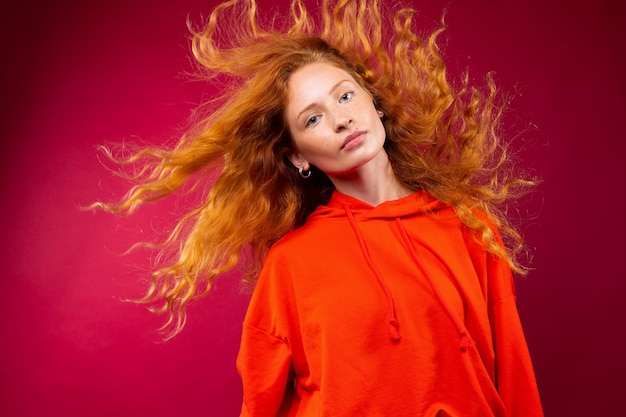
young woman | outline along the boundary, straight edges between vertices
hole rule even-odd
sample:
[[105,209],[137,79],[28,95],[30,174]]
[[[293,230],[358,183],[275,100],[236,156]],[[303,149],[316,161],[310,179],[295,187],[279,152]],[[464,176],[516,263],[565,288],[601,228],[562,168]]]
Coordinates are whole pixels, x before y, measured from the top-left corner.
[[[529,183],[508,175],[506,150],[496,134],[500,110],[491,81],[485,94],[465,83],[455,90],[448,82],[436,42],[439,30],[424,41],[414,33],[411,9],[398,9],[387,18],[376,1],[324,1],[320,30],[299,0],[292,0],[293,22],[286,27],[261,27],[257,22],[255,1],[233,0],[217,6],[204,28],[194,32],[193,53],[209,77],[224,76],[226,90],[221,100],[212,101],[208,113],[173,149],[147,148],[125,161],[141,165],[136,185],[119,205],[101,205],[111,211],[132,211],[140,204],[167,196],[191,182],[203,187],[210,173],[218,172],[203,204],[185,215],[166,243],[180,243],[177,261],[156,271],[144,302],[165,301],[162,312],[169,312],[174,334],[183,327],[186,303],[209,292],[213,279],[253,254],[249,271],[256,284],[245,320],[237,364],[245,389],[241,416],[541,416],[542,412],[529,356],[517,312],[511,270],[523,272],[513,258],[522,241],[496,208]],[[507,248],[499,233],[517,243]]]

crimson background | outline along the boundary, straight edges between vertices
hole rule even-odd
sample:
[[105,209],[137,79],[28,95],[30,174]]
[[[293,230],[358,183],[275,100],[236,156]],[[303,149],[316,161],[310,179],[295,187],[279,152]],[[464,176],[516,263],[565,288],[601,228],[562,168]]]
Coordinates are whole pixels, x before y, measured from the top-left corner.
[[[0,416],[236,416],[241,394],[234,363],[248,294],[241,293],[236,275],[222,277],[211,296],[193,306],[187,328],[177,338],[162,344],[155,330],[163,319],[120,299],[140,294],[142,272],[149,264],[147,253],[119,256],[132,242],[164,231],[177,206],[171,202],[147,208],[128,220],[79,210],[80,205],[122,195],[126,184],[113,178],[98,162],[95,146],[103,142],[140,139],[159,143],[177,135],[193,107],[211,87],[186,81],[179,73],[190,70],[185,16],[199,22],[216,0],[113,0],[106,2],[35,0],[3,3],[2,16],[1,210],[0,221],[3,237],[0,315]],[[513,133],[531,126],[515,140],[521,164],[544,179],[536,194],[517,206],[525,218],[524,232],[534,250],[534,271],[526,278],[517,280],[519,307],[533,358],[547,416],[623,416],[625,315],[624,234],[625,230],[624,101],[625,92],[623,50],[626,15],[623,2],[606,0],[541,1],[473,0],[415,2],[424,26],[432,29],[443,7],[449,4],[446,54],[452,75],[468,65],[476,80],[492,69],[502,90],[518,92],[505,121]],[[270,10],[269,2],[260,1],[262,10]]]

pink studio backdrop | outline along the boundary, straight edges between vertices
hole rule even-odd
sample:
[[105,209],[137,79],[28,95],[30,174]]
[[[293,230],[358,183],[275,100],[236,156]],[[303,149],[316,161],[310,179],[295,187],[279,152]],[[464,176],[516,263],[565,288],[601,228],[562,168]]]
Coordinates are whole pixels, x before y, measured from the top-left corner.
[[[1,217],[3,237],[0,315],[0,416],[235,416],[240,409],[241,391],[234,364],[248,295],[241,293],[236,274],[220,278],[213,294],[193,307],[186,330],[173,340],[162,344],[156,331],[162,320],[138,306],[119,301],[140,294],[143,268],[149,267],[148,254],[142,252],[126,257],[117,255],[133,242],[166,229],[174,203],[147,208],[128,220],[79,210],[81,205],[123,194],[125,184],[111,177],[98,162],[95,145],[137,138],[157,142],[174,137],[209,86],[186,82],[179,74],[190,69],[185,19],[188,14],[196,23],[209,12],[215,0],[73,2],[30,1],[1,6],[2,32]],[[432,28],[443,7],[449,3],[446,53],[452,74],[468,65],[475,80],[493,69],[502,90],[519,91],[506,120],[513,132],[531,124],[537,125],[515,140],[522,164],[544,179],[536,194],[519,205],[520,213],[539,213],[524,224],[525,234],[534,250],[534,271],[526,278],[517,280],[519,307],[534,361],[547,416],[623,416],[626,335],[624,331],[626,283],[623,262],[626,206],[623,121],[626,71],[623,55],[625,10],[622,2],[607,0],[541,1],[435,0],[414,3],[426,28]],[[260,1],[262,10],[270,10],[269,2]]]

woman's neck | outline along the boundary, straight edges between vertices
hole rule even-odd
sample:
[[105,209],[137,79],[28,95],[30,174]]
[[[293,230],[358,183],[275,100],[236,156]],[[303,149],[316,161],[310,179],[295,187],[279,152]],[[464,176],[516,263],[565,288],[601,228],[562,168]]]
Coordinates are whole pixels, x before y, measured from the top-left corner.
[[377,206],[386,201],[396,200],[404,197],[414,192],[404,185],[396,176],[387,156],[386,152],[382,151],[379,155],[367,164],[352,172],[339,176],[329,176],[338,192],[356,198],[373,206]]

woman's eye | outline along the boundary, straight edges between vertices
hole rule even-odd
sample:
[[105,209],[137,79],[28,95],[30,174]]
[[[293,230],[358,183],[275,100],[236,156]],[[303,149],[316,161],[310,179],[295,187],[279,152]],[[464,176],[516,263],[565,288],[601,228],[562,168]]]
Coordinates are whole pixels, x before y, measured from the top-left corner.
[[316,124],[319,120],[319,116],[311,116],[307,121],[306,125],[308,126]]
[[353,93],[351,92],[347,92],[341,95],[340,101],[344,102],[350,100],[350,97],[351,99]]

